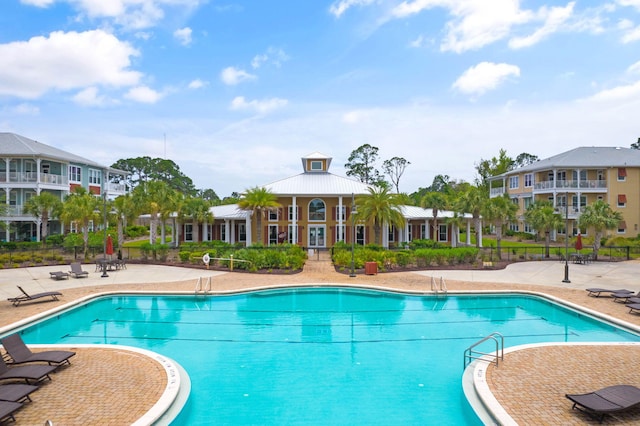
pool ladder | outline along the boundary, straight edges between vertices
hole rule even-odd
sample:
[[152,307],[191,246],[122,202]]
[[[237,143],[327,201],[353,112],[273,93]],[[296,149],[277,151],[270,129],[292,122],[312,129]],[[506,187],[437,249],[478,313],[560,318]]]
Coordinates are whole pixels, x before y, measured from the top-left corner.
[[201,294],[205,295],[209,293],[211,290],[211,277],[207,277],[206,279],[199,277],[196,283],[195,288],[195,295]]
[[[475,359],[493,363],[498,367],[499,360],[504,360],[504,336],[497,332],[494,332],[475,343],[465,350],[464,355],[464,362],[463,369],[465,368]],[[482,352],[474,348],[489,340],[493,341],[495,345],[495,352],[490,353]]]
[[440,293],[447,294],[447,288],[446,283],[443,277],[441,276],[439,280],[436,280],[432,275],[431,277],[431,289],[436,295]]

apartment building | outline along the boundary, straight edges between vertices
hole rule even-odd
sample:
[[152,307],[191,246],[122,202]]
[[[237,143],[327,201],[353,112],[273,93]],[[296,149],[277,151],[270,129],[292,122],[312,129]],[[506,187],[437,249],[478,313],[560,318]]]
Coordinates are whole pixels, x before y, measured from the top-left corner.
[[490,183],[490,197],[496,197],[507,193],[511,200],[518,205],[517,220],[510,224],[510,228],[514,231],[535,232],[524,220],[524,212],[532,202],[542,200],[550,201],[563,215],[568,217],[568,230],[559,231],[560,235],[567,231],[572,235],[580,233],[586,236],[589,230],[578,229],[577,221],[585,207],[598,200],[603,200],[609,204],[613,210],[620,212],[623,218],[616,229],[608,233],[628,237],[637,237],[640,220],[640,150],[614,147],[579,147],[491,178]]
[[[63,200],[75,187],[82,186],[97,196],[107,196],[110,200],[128,191],[124,183],[127,172],[111,168],[79,156],[13,133],[0,133],[0,192],[0,201],[6,203],[6,208],[0,211],[0,221],[4,225],[0,232],[0,241],[39,241],[41,233],[41,220],[24,212],[24,205],[32,197],[38,195],[44,191],[51,193]],[[49,222],[49,235],[64,233],[64,224],[53,217]]]

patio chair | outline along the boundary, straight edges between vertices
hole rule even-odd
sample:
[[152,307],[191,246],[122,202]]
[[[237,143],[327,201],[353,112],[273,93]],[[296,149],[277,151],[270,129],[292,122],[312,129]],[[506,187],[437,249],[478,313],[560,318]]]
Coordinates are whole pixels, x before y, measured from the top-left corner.
[[586,291],[588,291],[588,295],[590,296],[599,297],[602,293],[615,294],[632,294],[635,292],[630,290],[624,289],[616,289],[614,290],[602,288],[587,288]]
[[30,295],[19,286],[17,287],[24,295],[13,298],[6,299],[11,302],[13,306],[17,306],[24,302],[31,301],[42,298],[46,297],[50,297],[52,299],[49,301],[58,301],[58,296],[62,296],[62,293],[55,291],[38,293]]
[[18,402],[0,401],[0,422],[4,422],[9,419],[14,422],[16,421],[13,413],[19,409],[24,405]]
[[10,384],[0,384],[0,400],[3,401],[21,402],[32,401],[29,395],[40,388],[34,385],[24,384],[12,383]]
[[629,303],[631,304],[626,304],[625,306],[630,309],[629,312],[630,313],[640,313],[640,303]]
[[76,278],[88,277],[88,272],[83,270],[81,265],[79,262],[75,262],[70,264],[71,270],[68,272]]
[[64,364],[70,364],[69,358],[70,358],[76,354],[75,352],[63,350],[50,350],[39,352],[32,352],[26,345],[19,334],[16,333],[0,339],[0,342],[12,360],[12,364],[20,364],[32,362],[46,362],[50,365],[58,366]]
[[632,303],[636,303],[638,302],[630,299],[634,299],[639,300],[640,295],[640,292],[636,293],[613,293],[612,292],[611,297],[613,297],[614,302]]
[[49,374],[55,370],[58,366],[46,365],[26,365],[22,366],[8,367],[4,360],[5,359],[0,359],[0,380],[15,380],[20,379],[25,380],[26,384],[31,384],[30,379],[34,383],[38,383],[46,379],[52,380]]
[[57,280],[68,280],[70,275],[65,272],[60,271],[56,271],[54,272],[49,272],[49,276],[50,275],[52,279]]
[[566,394],[565,396],[574,403],[572,408],[586,413],[602,422],[605,415],[618,412],[629,409],[640,404],[640,388],[630,385],[617,385],[607,387],[585,394]]

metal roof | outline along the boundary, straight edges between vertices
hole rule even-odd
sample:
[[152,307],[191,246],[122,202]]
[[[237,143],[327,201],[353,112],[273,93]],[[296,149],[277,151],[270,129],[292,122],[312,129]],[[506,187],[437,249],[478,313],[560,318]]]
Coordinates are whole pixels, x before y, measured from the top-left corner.
[[573,149],[502,174],[495,177],[500,177],[515,174],[513,173],[530,172],[558,168],[599,168],[622,167],[640,167],[640,150],[628,148],[614,147],[580,147]]
[[[429,208],[424,208],[416,206],[403,205],[401,208],[402,215],[407,219],[411,220],[424,219],[433,219],[433,209]],[[454,216],[454,212],[445,210],[438,210],[438,219],[443,219],[450,218]],[[472,214],[465,213],[462,218],[468,219],[472,218]]]
[[209,210],[213,215],[215,219],[240,219],[244,220],[246,217],[251,215],[250,211],[240,209],[237,204],[231,204],[227,205],[212,206]]
[[369,185],[356,180],[343,177],[326,172],[318,173],[303,173],[270,183],[263,186],[274,194],[280,196],[344,196],[354,194],[359,195],[368,193]]

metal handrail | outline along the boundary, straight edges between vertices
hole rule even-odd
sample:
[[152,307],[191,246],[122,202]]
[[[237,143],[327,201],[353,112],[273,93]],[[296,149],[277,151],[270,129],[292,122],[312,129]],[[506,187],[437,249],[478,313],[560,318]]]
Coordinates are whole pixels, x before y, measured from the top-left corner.
[[[497,367],[500,360],[504,360],[504,336],[497,332],[494,332],[478,341],[466,349],[464,353],[463,369],[474,359],[482,360],[488,362],[495,363]],[[493,340],[495,344],[495,353],[487,353],[476,350],[473,349],[488,340]]]

